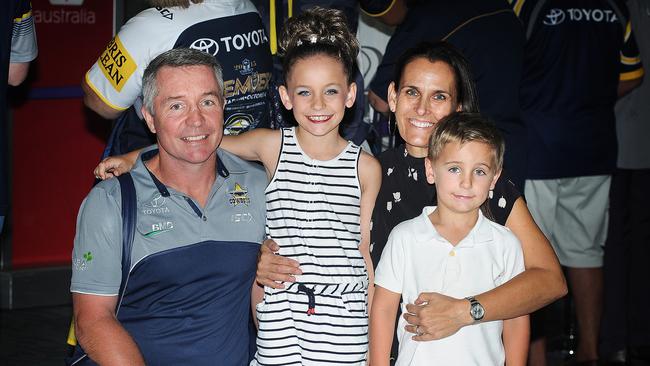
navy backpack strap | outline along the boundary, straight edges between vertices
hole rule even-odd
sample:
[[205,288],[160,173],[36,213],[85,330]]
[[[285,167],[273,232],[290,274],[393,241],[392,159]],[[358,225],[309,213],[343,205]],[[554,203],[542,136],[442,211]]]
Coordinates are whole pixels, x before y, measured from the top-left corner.
[[[135,187],[130,173],[126,173],[119,176],[118,180],[120,184],[121,194],[122,216],[122,258],[121,263],[122,273],[120,287],[115,312],[117,316],[123,298],[130,270],[131,262],[131,254],[136,225],[137,213],[137,201]],[[90,359],[78,343],[73,355],[65,360],[66,365],[75,366],[96,366],[97,364]]]
[[116,308],[116,315],[118,311],[125,291],[131,265],[131,255],[137,216],[137,201],[135,187],[130,173],[125,173],[117,177],[121,190],[122,218],[122,258],[121,262],[122,274],[118,300]]

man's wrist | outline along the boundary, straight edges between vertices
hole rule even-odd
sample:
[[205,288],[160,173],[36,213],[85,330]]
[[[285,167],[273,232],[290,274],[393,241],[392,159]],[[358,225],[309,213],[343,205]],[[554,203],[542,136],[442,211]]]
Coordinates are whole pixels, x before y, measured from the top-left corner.
[[462,327],[473,324],[475,320],[471,316],[469,310],[469,304],[467,300],[463,298],[457,300],[456,313]]

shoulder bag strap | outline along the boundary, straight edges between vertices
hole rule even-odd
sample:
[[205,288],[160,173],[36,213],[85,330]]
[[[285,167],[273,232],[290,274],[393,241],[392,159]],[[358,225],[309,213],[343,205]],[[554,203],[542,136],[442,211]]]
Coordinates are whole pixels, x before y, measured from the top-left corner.
[[[121,262],[122,274],[119,292],[115,312],[117,316],[123,298],[130,270],[131,260],[131,253],[136,224],[137,210],[137,203],[135,187],[130,173],[126,173],[119,176],[118,180],[120,184],[121,193],[122,215],[122,258]],[[73,355],[65,360],[66,365],[74,366],[77,365],[96,365],[87,355],[78,343]]]
[[122,258],[121,263],[122,273],[119,294],[115,312],[118,313],[124,294],[130,271],[131,263],[131,256],[137,216],[137,203],[135,187],[130,173],[124,173],[117,177],[120,184],[121,193],[122,215]]

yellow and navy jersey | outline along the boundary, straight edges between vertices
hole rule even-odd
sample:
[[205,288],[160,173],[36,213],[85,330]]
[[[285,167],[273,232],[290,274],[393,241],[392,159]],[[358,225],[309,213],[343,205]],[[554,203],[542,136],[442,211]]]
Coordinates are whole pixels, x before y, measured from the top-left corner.
[[259,11],[269,35],[269,40],[272,54],[277,54],[278,38],[284,23],[287,19],[302,12],[314,6],[341,10],[345,15],[352,32],[356,33],[360,8],[367,14],[372,17],[378,17],[384,15],[393,7],[396,0],[252,0]]
[[633,33],[628,11],[623,1],[616,1],[612,0],[602,1],[607,6],[589,8],[571,7],[564,9],[555,7],[546,0],[509,0],[515,12],[525,25],[526,36],[530,39],[537,26],[556,26],[566,22],[618,23],[623,31],[623,45],[620,51],[620,72],[619,77],[621,81],[637,79],[642,77],[644,73],[638,47]]
[[617,89],[619,81],[636,79],[644,74],[639,54],[629,22],[627,10],[623,1],[605,0],[512,0],[511,5],[523,24],[527,38],[525,49],[524,69],[520,96],[523,116],[528,132],[528,179],[546,179],[605,174],[609,174],[615,166],[616,150],[614,105],[617,99]]
[[10,62],[29,62],[35,59],[38,54],[34,21],[32,14],[32,10],[30,1],[21,0],[17,2],[17,7],[14,13],[13,24],[13,28],[11,34],[11,47]]
[[[7,95],[9,68],[10,63],[22,63],[29,62],[36,58],[37,54],[36,37],[31,5],[30,0],[1,0],[0,5],[0,103],[0,125],[5,125],[7,113]],[[8,171],[5,146],[7,146],[8,136],[4,131],[0,131],[0,168],[0,217],[6,216],[9,206],[9,197],[7,181],[3,178],[8,176]]]
[[[224,109],[224,134],[235,135],[258,126],[268,126],[268,108],[267,93],[272,70],[272,60],[268,50],[268,39],[258,13],[249,0],[206,0],[199,4],[194,4],[189,7],[151,8],[144,10],[128,21],[110,42],[86,75],[86,82],[106,104],[117,110],[125,110],[135,104],[142,92],[142,77],[149,62],[163,52],[175,48],[192,48],[211,54],[217,59],[222,67],[226,102]],[[131,122],[141,128],[142,123],[138,120]]]

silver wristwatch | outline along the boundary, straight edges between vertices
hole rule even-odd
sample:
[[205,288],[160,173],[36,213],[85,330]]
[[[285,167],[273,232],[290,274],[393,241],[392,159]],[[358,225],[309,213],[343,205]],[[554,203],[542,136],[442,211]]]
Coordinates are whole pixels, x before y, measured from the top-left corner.
[[485,312],[484,308],[483,307],[478,300],[476,300],[473,296],[466,297],[466,298],[470,303],[470,312],[469,310],[470,316],[475,320],[473,321],[477,322],[483,319]]

